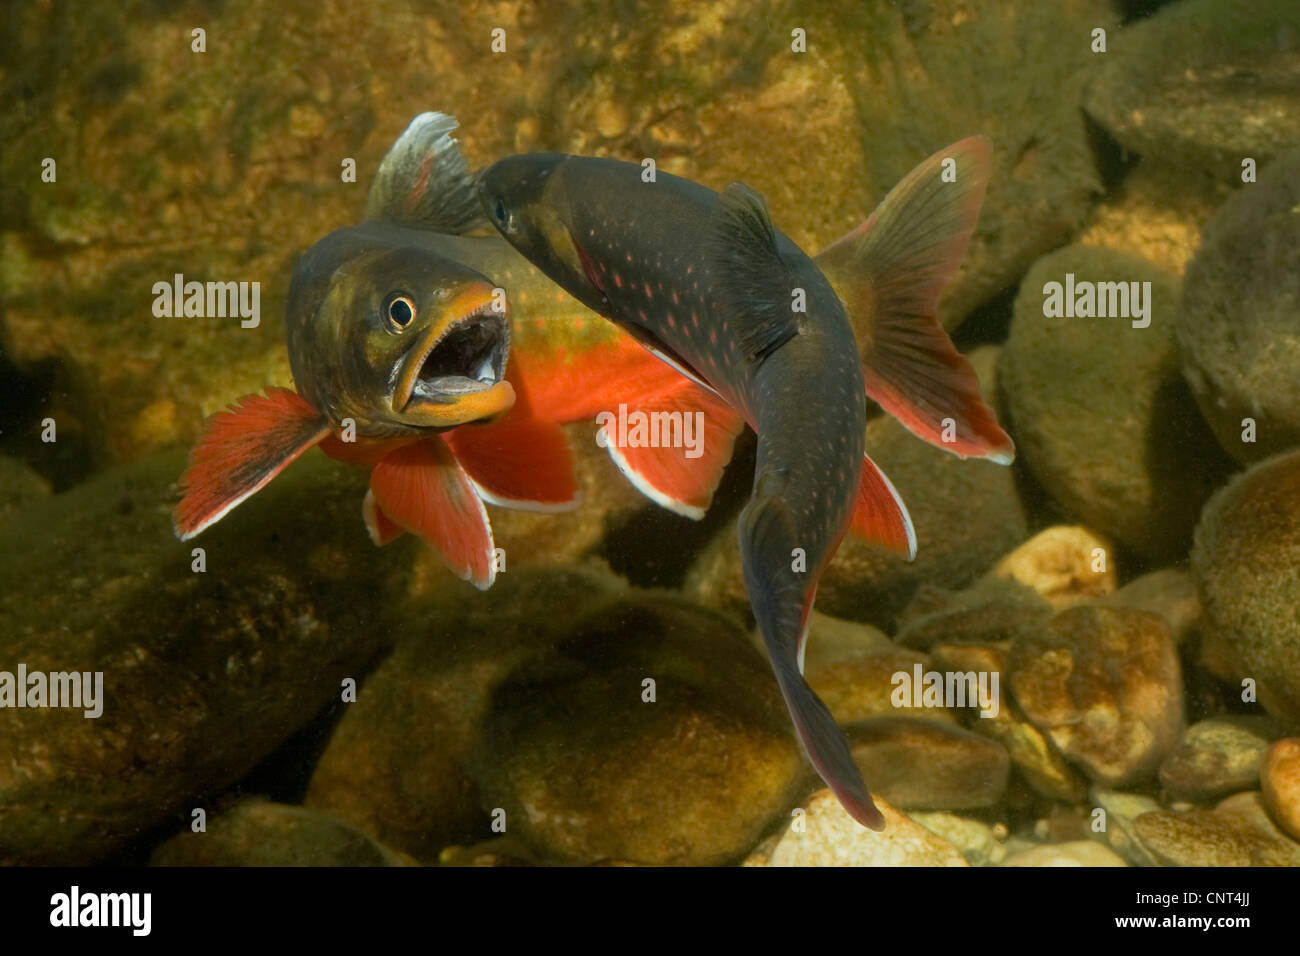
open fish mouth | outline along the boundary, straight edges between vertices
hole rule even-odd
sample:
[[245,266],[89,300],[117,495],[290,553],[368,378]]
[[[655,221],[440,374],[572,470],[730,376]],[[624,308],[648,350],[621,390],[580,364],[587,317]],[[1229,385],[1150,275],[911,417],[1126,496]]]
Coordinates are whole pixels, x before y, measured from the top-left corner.
[[508,352],[509,327],[506,315],[492,310],[490,302],[485,302],[465,315],[434,328],[413,346],[404,361],[394,397],[394,407],[401,412],[413,401],[452,404],[462,397],[487,390],[503,380]]
[[508,338],[508,324],[501,314],[479,309],[449,327],[427,350],[416,375],[410,397],[434,402],[449,403],[464,395],[484,391],[501,381],[505,369]]
[[471,293],[457,299],[448,310],[455,318],[435,324],[414,345],[403,359],[393,398],[393,408],[413,424],[424,426],[449,427],[497,415],[513,406],[514,392],[504,378],[508,355],[509,319],[507,314],[494,310],[491,295]]

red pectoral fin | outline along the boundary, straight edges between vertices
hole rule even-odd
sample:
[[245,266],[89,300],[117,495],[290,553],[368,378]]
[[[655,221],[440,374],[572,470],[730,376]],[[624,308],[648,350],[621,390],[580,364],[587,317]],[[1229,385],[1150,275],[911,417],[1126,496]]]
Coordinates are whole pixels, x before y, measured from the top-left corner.
[[370,488],[378,508],[391,522],[418,536],[441,555],[454,573],[483,590],[494,581],[493,541],[487,514],[469,479],[445,444],[439,438],[430,438],[395,449],[374,467],[370,480]]
[[869,457],[864,456],[862,472],[855,506],[851,519],[850,530],[870,542],[905,556],[910,561],[916,557],[916,536],[910,517],[900,496],[890,481]]
[[732,454],[735,439],[745,424],[743,418],[715,394],[678,375],[668,387],[655,394],[631,397],[596,417],[601,426],[597,440],[607,448],[613,460],[638,490],[663,507],[696,520],[703,518]]
[[263,487],[295,459],[329,434],[329,425],[317,410],[292,390],[272,386],[265,395],[247,395],[229,408],[212,416],[190,456],[188,466],[180,480],[182,499],[173,511],[175,534],[183,541],[199,533]]
[[554,512],[570,510],[578,505],[579,491],[567,437],[559,425],[536,417],[527,386],[518,374],[513,356],[506,376],[515,375],[516,404],[501,420],[488,424],[463,426],[446,433],[443,437],[483,500],[494,505],[527,511]]

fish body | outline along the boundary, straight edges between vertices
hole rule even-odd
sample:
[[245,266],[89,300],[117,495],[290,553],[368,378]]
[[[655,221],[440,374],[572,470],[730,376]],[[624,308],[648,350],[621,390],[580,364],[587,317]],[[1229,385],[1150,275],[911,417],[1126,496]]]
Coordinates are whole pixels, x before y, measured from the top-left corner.
[[[372,479],[361,510],[371,537],[380,545],[409,530],[435,548],[458,575],[486,588],[495,576],[494,544],[484,502],[531,510],[565,510],[578,502],[568,443],[555,419],[542,417],[509,379],[510,305],[497,282],[455,255],[459,238],[439,230],[467,230],[477,220],[460,151],[450,148],[454,119],[432,116],[413,125],[393,149],[398,152],[420,149],[420,180],[403,176],[408,166],[383,166],[372,190],[370,220],[329,234],[300,257],[292,276],[286,310],[286,341],[297,390],[270,388],[265,395],[247,396],[209,420],[181,482],[183,496],[174,513],[175,532],[184,539],[199,533],[263,487],[301,454],[317,445],[332,457],[369,466]],[[506,244],[493,239],[498,252],[518,258]],[[393,205],[395,195],[412,201],[411,207]]]
[[467,166],[452,135],[457,121],[442,113],[418,115],[383,159],[370,191],[367,220],[334,231],[312,246],[295,265],[285,312],[288,355],[297,389],[270,388],[265,395],[247,396],[209,420],[182,479],[182,497],[173,514],[176,533],[184,539],[199,533],[259,490],[310,447],[371,469],[370,489],[361,508],[371,538],[381,545],[410,530],[436,549],[456,573],[483,588],[491,585],[496,569],[487,504],[533,511],[562,511],[577,505],[578,490],[563,424],[590,421],[619,401],[641,408],[679,408],[707,415],[712,454],[698,461],[668,455],[656,467],[649,449],[634,474],[644,492],[695,516],[704,513],[720,478],[738,428],[734,415],[711,395],[658,362],[624,333],[576,301],[482,222]]
[[[988,142],[973,138],[930,158],[894,190],[869,221],[814,261],[773,225],[760,196],[738,183],[721,192],[663,173],[646,182],[639,165],[563,154],[538,154],[502,159],[478,176],[478,190],[485,214],[507,240],[576,298],[613,321],[682,375],[711,390],[755,429],[759,440],[752,496],[739,520],[741,556],[752,608],[797,732],[815,768],[857,821],[877,829],[884,825],[837,725],[801,675],[806,629],[819,575],[849,527],[885,547],[913,557],[916,541],[905,507],[888,480],[862,451],[868,395],[923,437],[956,453],[1009,461],[1013,445],[980,399],[974,372],[953,348],[933,315],[939,293],[964,254],[988,176]],[[944,178],[941,163],[952,158],[959,180]],[[853,323],[866,329],[862,358]]]

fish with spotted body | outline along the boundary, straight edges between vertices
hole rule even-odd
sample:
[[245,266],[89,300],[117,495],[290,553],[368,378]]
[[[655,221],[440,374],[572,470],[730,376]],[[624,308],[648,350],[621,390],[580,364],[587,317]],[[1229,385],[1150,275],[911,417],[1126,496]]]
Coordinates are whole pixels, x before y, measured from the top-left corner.
[[[662,172],[647,181],[639,164],[559,154],[537,154],[504,158],[478,175],[483,210],[505,239],[579,301],[609,318],[682,376],[715,395],[735,417],[730,429],[748,423],[759,436],[752,497],[738,520],[742,563],[751,605],[800,740],[814,766],[854,819],[876,830],[884,825],[831,713],[802,677],[807,624],[819,577],[848,528],[911,559],[916,539],[904,505],[889,480],[863,452],[868,396],[920,437],[956,454],[1010,463],[1014,446],[980,396],[977,378],[968,362],[957,352],[935,317],[938,296],[960,264],[978,216],[990,170],[989,141],[974,136],[933,155],[899,183],[864,224],[812,260],[774,226],[760,196],[737,183],[720,192]],[[664,455],[621,463],[671,506],[677,485],[663,470]]]

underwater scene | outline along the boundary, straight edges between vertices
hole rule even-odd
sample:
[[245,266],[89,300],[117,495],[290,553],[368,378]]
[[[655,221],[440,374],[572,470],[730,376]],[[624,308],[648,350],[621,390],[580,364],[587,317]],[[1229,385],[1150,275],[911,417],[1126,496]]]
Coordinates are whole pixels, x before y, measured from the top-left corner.
[[[1300,865],[1300,10],[1292,0],[573,0],[9,0],[0,15],[0,864],[15,866],[635,866],[1268,867]],[[91,920],[74,890],[50,919]]]

